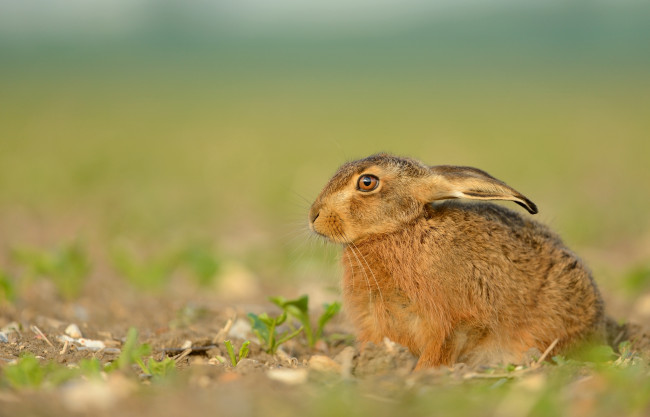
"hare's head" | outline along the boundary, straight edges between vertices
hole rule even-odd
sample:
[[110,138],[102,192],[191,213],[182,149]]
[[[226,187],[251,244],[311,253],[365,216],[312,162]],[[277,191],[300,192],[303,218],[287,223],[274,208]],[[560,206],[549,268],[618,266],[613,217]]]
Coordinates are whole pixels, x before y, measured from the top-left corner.
[[383,154],[379,154],[344,164],[333,176],[312,205],[309,215],[310,227],[313,231],[335,242],[348,243],[373,234],[391,233],[423,214],[425,205],[437,200],[463,198],[486,200],[510,200],[522,206],[532,214],[537,213],[536,205],[515,190],[484,172],[475,168],[450,166],[436,166],[430,167],[412,159]]

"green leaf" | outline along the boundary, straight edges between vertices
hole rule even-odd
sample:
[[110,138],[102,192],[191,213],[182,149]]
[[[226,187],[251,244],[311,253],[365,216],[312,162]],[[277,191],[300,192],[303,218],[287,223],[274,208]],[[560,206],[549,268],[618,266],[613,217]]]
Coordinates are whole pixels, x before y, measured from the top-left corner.
[[115,246],[111,251],[111,260],[116,271],[130,283],[137,288],[142,290],[153,291],[161,289],[171,278],[179,263],[180,259],[177,253],[168,253],[145,259],[140,259],[133,250],[120,246]]
[[7,366],[3,370],[4,376],[11,385],[16,388],[21,388],[30,387],[35,388],[41,385],[45,378],[46,368],[41,366],[38,359],[36,359],[32,354],[26,354],[20,358],[16,364]]
[[0,301],[4,300],[10,302],[15,301],[15,291],[13,281],[5,271],[0,271]]
[[234,352],[234,349],[230,340],[226,340],[224,343],[232,365],[234,368],[237,364],[237,359]]
[[[268,316],[264,313],[261,315],[257,315],[253,313],[248,313],[248,316],[251,323],[252,329],[254,333],[258,338],[261,345],[266,345],[269,339],[269,325],[268,320],[263,320],[263,318],[269,319]],[[265,317],[259,317],[263,315]]]
[[13,252],[14,259],[28,269],[28,274],[38,278],[44,278],[49,279],[53,282],[59,293],[62,297],[69,300],[77,298],[80,294],[91,269],[91,265],[85,252],[82,247],[77,241],[50,251],[31,249],[15,249]]
[[316,335],[316,339],[321,339],[325,324],[326,325],[336,314],[338,314],[341,308],[341,302],[335,302],[331,304],[324,304],[324,313],[320,317],[318,321],[318,326]]
[[138,345],[138,330],[132,327],[128,329],[126,340],[122,348],[122,352],[111,369],[119,369],[123,371],[129,368],[133,364],[138,364],[146,372],[146,368],[141,359],[143,356],[147,356],[151,354],[151,347],[147,344]]
[[300,328],[294,331],[289,333],[289,332],[284,333],[281,337],[279,337],[275,348],[273,352],[274,353],[280,345],[293,338],[297,336],[303,329],[303,327],[300,327]]
[[563,366],[561,365],[566,365],[568,362],[566,358],[564,356],[560,355],[557,355],[552,357],[553,362],[554,362],[558,365]]
[[197,282],[199,286],[206,287],[212,285],[220,268],[220,264],[213,252],[209,247],[198,245],[193,245],[184,251],[181,255],[181,261],[190,268],[196,278]]
[[250,341],[245,341],[242,345],[239,351],[239,356],[238,361],[247,357],[249,353],[249,349]]
[[101,375],[104,370],[100,361],[96,357],[91,359],[82,359],[79,364],[79,369],[80,367],[81,374],[89,378],[96,379],[101,379]]
[[650,286],[650,266],[645,265],[636,267],[631,270],[624,276],[623,280],[623,284],[626,291],[630,294],[637,294]]
[[579,355],[581,360],[585,361],[590,362],[600,363],[609,361],[613,359],[617,356],[610,345],[597,345],[595,346],[591,346],[583,350]]
[[174,374],[176,370],[176,362],[171,358],[167,357],[160,361],[157,361],[152,358],[149,358],[146,365],[146,373],[153,376],[155,380],[160,380],[170,376]]

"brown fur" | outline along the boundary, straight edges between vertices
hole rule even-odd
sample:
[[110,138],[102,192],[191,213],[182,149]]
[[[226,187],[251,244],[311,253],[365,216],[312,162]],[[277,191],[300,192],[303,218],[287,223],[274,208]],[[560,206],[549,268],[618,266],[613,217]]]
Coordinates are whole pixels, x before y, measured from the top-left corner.
[[[446,201],[433,204],[434,200],[454,198],[499,199],[511,200],[536,213],[536,205],[518,192],[480,170],[463,167],[428,167],[414,160],[381,154],[343,165],[329,182],[310,209],[311,230],[345,246],[342,260],[344,268],[343,293],[345,308],[358,329],[360,342],[379,342],[385,337],[404,345],[419,357],[418,368],[452,364],[459,361],[475,364],[518,362],[529,348],[544,350],[556,339],[560,339],[554,351],[566,348],[583,339],[602,334],[605,320],[602,299],[587,267],[547,227],[495,204]],[[378,188],[368,193],[357,189],[356,182],[361,174],[376,175],[380,181]]]

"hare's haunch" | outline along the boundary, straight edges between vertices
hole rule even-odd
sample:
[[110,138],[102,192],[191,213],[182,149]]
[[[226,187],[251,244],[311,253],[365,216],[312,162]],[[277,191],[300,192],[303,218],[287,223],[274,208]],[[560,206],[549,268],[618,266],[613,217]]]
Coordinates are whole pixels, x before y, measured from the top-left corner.
[[312,205],[309,216],[311,230],[343,246],[343,293],[345,309],[357,328],[359,341],[378,343],[386,337],[407,347],[419,357],[418,368],[465,362],[470,364],[517,363],[531,347],[543,351],[557,339],[554,351],[566,348],[584,339],[601,336],[605,322],[602,299],[587,267],[545,226],[497,204],[460,202],[452,199],[508,200],[519,204],[532,214],[537,213],[536,205],[511,187],[480,170],[468,167],[428,166],[412,159],[380,154],[342,165]]

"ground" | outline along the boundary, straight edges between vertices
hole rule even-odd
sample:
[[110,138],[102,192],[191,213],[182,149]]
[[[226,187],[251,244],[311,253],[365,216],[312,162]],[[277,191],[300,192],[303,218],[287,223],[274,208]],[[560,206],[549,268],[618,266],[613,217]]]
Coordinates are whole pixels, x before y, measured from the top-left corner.
[[[24,299],[3,305],[0,318],[6,341],[0,343],[0,403],[4,415],[61,415],[77,414],[143,416],[216,414],[221,415],[394,415],[398,412],[421,415],[437,412],[443,415],[558,415],[601,415],[650,413],[650,390],[647,335],[637,328],[617,328],[616,345],[624,348],[617,354],[610,350],[577,361],[561,357],[547,358],[534,351],[523,365],[471,369],[462,364],[417,372],[412,371],[417,360],[406,349],[387,340],[379,346],[369,345],[361,352],[344,314],[337,315],[325,327],[324,337],[310,349],[303,334],[283,344],[274,356],[264,351],[251,331],[248,313],[279,315],[280,309],[262,297],[235,304],[193,285],[182,285],[161,293],[135,292],[122,282],[89,281],[83,295],[74,301],[63,301],[55,285],[46,280],[35,280]],[[27,354],[35,355],[42,368],[75,369],[85,360],[97,358],[103,367],[118,362],[126,347],[130,327],[138,330],[137,344],[150,344],[151,350],[143,354],[143,362],[172,358],[174,371],[149,374],[135,363],[108,372],[67,376],[48,370],[39,382],[23,383],[6,372]],[[70,324],[76,324],[84,339],[103,342],[103,349],[91,350],[75,342],[66,343],[62,336],[68,334],[78,338]],[[247,339],[251,341],[249,354],[232,367],[224,341],[231,340],[236,352]],[[312,322],[323,310],[312,306]],[[640,390],[644,393],[633,398],[626,389]],[[632,346],[620,343],[631,338],[636,341]]]

